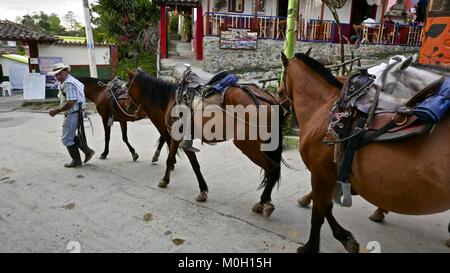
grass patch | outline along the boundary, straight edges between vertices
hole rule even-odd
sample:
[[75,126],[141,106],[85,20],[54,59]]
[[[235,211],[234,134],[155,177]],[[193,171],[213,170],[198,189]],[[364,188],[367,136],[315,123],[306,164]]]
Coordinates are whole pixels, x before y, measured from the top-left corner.
[[[22,103],[22,107],[26,109],[33,110],[48,110],[57,108],[61,105],[59,100],[51,99],[53,100],[37,101],[26,101]],[[86,109],[88,113],[91,113],[96,112],[96,108],[94,103],[89,101],[87,101],[86,105]]]
[[136,57],[129,59],[126,58],[119,61],[116,74],[118,76],[125,80],[128,80],[128,76],[127,69],[135,70],[137,67],[141,67],[144,71],[153,76],[156,76],[157,67],[156,62],[156,55],[149,53],[142,53]]
[[54,108],[59,107],[60,103],[60,101],[58,100],[47,100],[45,101],[26,101],[22,103],[22,107],[33,110],[48,110]]
[[292,149],[298,150],[299,144],[299,137],[293,136],[283,136],[283,143],[285,147],[285,149],[290,150],[294,150]]

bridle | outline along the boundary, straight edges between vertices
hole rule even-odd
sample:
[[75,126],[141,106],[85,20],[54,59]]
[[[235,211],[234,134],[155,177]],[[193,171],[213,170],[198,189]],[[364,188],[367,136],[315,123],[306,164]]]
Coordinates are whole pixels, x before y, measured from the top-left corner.
[[[277,94],[285,93],[283,94],[287,97],[284,100],[279,103],[282,108],[284,112],[284,116],[288,115],[292,113],[293,104],[293,100],[291,99],[287,90],[286,79],[286,71],[284,67],[283,68],[283,74],[281,80],[283,83],[283,91]],[[283,105],[287,102],[290,102],[290,106],[287,106]]]
[[139,72],[135,74],[131,81],[129,86],[128,87],[127,94],[128,92],[128,97],[131,102],[137,109],[133,114],[131,114],[131,115],[136,116],[140,109],[142,104],[142,102],[138,104],[139,103],[136,103],[134,99],[133,99],[128,91],[130,90],[133,83]]

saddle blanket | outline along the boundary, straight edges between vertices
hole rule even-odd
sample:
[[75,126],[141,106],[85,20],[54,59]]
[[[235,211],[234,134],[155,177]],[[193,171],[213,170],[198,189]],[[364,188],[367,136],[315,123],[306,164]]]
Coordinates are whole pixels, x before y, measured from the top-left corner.
[[434,95],[429,97],[418,105],[414,110],[414,114],[421,120],[427,123],[437,123],[445,114],[449,110],[450,106],[450,77],[447,77],[440,86],[437,91]]

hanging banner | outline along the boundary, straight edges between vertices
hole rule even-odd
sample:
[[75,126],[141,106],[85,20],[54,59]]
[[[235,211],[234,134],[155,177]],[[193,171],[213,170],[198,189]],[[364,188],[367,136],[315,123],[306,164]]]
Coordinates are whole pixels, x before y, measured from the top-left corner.
[[220,49],[238,49],[257,50],[257,32],[252,32],[246,29],[231,29],[228,31],[221,31],[220,38]]

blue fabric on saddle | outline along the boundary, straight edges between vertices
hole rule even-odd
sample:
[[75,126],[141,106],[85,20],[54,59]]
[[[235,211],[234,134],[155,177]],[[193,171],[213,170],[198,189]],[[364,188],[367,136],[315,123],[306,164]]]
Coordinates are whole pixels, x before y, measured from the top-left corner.
[[228,87],[237,83],[238,79],[236,75],[234,74],[229,74],[222,79],[214,84],[214,86],[212,86],[212,89],[214,89],[216,93],[221,93]]
[[450,107],[450,77],[447,77],[443,82],[434,95],[429,97],[418,105],[414,110],[414,114],[421,120],[428,123],[437,123],[445,114]]

